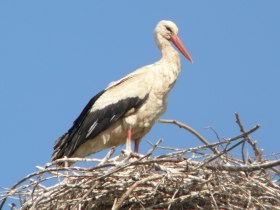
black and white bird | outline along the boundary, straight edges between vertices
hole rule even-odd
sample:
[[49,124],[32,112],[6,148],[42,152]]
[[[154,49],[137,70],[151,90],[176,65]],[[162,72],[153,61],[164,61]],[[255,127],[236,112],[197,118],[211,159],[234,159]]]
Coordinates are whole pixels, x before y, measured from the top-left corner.
[[91,99],[68,131],[55,142],[52,160],[54,160],[65,157],[84,157],[110,147],[126,144],[126,150],[131,151],[131,142],[134,141],[134,152],[138,153],[139,144],[143,136],[148,133],[158,118],[166,111],[168,94],[175,83],[181,68],[180,60],[180,56],[171,43],[173,43],[186,58],[192,63],[192,59],[180,40],[178,36],[178,27],[171,21],[162,20],[157,25],[154,32],[156,42],[161,52],[161,59],[153,64],[140,68],[121,79],[117,81],[110,83],[108,87],[100,92]]

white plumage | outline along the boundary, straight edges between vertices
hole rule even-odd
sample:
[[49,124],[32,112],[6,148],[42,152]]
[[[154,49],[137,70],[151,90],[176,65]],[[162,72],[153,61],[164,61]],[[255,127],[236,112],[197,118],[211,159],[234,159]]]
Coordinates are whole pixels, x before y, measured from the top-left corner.
[[135,144],[134,152],[138,152],[138,146],[141,139],[151,128],[157,119],[165,112],[167,104],[167,97],[169,92],[175,83],[181,68],[179,54],[172,45],[171,42],[179,49],[186,58],[192,62],[192,60],[178,37],[178,28],[173,22],[164,20],[159,22],[155,29],[154,35],[162,56],[160,60],[153,64],[145,66],[131,73],[118,81],[111,83],[107,88],[96,95],[90,101],[68,131],[56,141],[52,158],[54,160],[65,156],[70,157],[84,157],[91,154],[110,147],[124,144],[127,140],[127,150],[130,150],[130,143],[132,139]]

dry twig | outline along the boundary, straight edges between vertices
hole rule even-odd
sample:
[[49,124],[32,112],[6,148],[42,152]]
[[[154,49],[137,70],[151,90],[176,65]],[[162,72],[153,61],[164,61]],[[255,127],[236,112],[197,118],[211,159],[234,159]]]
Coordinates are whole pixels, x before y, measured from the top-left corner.
[[[38,167],[39,171],[29,174],[12,187],[0,193],[1,199],[0,210],[6,203],[14,209],[160,209],[280,209],[280,198],[279,171],[276,167],[280,165],[280,159],[272,160],[265,160],[256,145],[249,143],[253,150],[255,155],[250,163],[242,161],[231,154],[234,148],[241,146],[243,142],[250,142],[249,135],[259,129],[258,125],[246,132],[238,115],[236,115],[241,134],[235,137],[212,143],[205,139],[196,131],[183,123],[172,120],[164,120],[165,123],[173,123],[191,132],[204,143],[200,146],[186,149],[174,149],[158,145],[163,141],[160,140],[143,156],[131,155],[125,158],[117,157],[112,157],[113,149],[108,153],[104,159],[78,158],[64,158],[48,164],[44,167]],[[74,167],[56,167],[57,163],[77,162],[93,162],[94,166],[90,168]],[[172,151],[156,157],[152,157],[153,152],[158,148]],[[222,152],[217,150],[218,145],[224,145]],[[219,159],[222,155],[224,160]]]

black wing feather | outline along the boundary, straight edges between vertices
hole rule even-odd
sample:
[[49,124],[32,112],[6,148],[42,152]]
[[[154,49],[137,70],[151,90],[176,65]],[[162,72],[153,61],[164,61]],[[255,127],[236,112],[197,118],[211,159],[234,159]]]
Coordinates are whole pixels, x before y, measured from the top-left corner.
[[144,98],[132,97],[120,100],[118,102],[109,105],[99,110],[93,111],[95,112],[90,112],[91,108],[97,100],[105,91],[105,89],[91,99],[83,110],[79,116],[74,122],[72,127],[62,136],[55,142],[53,155],[52,156],[52,160],[55,160],[64,157],[64,156],[71,157],[78,148],[89,139],[92,139],[102,132],[108,128],[115,122],[123,116],[130,110],[134,108],[136,109],[140,107],[144,103],[148,97],[148,93]]

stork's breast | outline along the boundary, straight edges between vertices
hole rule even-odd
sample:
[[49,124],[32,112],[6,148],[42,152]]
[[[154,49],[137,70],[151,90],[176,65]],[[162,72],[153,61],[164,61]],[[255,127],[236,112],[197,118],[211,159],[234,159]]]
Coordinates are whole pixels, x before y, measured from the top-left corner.
[[135,110],[135,112],[126,117],[125,118],[125,124],[130,127],[137,129],[148,129],[149,130],[158,118],[165,112],[166,108],[166,101],[165,97],[163,98],[159,98],[152,94],[151,93],[149,97],[146,101],[139,109]]

